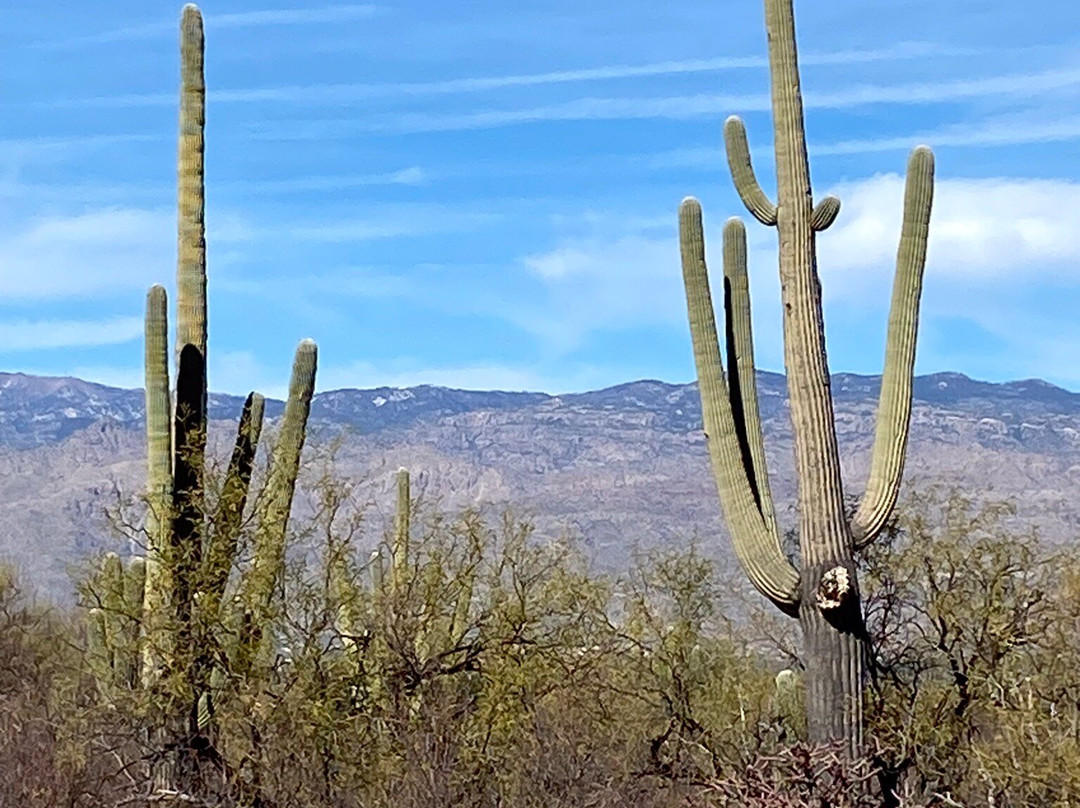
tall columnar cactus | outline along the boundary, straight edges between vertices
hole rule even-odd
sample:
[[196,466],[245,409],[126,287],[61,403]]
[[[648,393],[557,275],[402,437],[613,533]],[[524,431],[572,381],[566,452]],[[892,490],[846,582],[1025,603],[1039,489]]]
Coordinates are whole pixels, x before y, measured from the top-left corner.
[[724,293],[727,376],[721,357],[706,268],[701,208],[691,197],[680,208],[680,243],[691,333],[710,455],[722,508],[741,563],[753,585],[783,611],[800,619],[805,641],[808,725],[812,740],[845,740],[854,755],[862,743],[862,697],[865,633],[853,553],[876,537],[889,517],[899,493],[909,427],[917,323],[933,189],[934,158],[927,147],[916,147],[909,159],[901,238],[888,327],[886,354],[869,483],[852,522],[846,517],[823,331],[822,304],[815,249],[815,235],[831,226],[840,209],[839,200],[829,195],[813,205],[803,121],[792,0],[765,0],[772,92],[778,198],[774,204],[760,186],[753,172],[744,124],[734,116],[724,125],[728,160],[737,191],[750,213],[762,223],[777,228],[784,323],[784,343],[798,482],[800,570],[791,563],[782,550],[770,493],[755,385],[744,228],[738,220],[729,221],[724,231]]
[[[208,694],[215,680],[214,666],[221,656],[218,639],[227,590],[236,555],[264,413],[264,398],[253,392],[245,402],[232,455],[215,513],[206,513],[205,455],[207,419],[206,328],[207,319],[203,163],[205,103],[202,15],[194,5],[186,5],[181,20],[181,77],[178,200],[177,328],[175,350],[177,369],[175,389],[170,394],[167,302],[165,288],[154,285],[147,294],[145,348],[148,471],[147,554],[145,572],[132,572],[140,584],[118,585],[117,560],[107,560],[103,575],[106,600],[91,619],[105,634],[90,637],[92,649],[116,646],[110,615],[119,611],[109,604],[141,602],[141,609],[131,607],[141,626],[141,684],[150,687],[162,686],[185,719],[170,725],[186,742],[160,735],[162,743],[181,752],[207,748],[195,739],[207,730],[211,704]],[[240,576],[238,602],[246,608],[249,644],[264,634],[284,562],[284,543],[315,382],[317,348],[306,339],[297,348],[288,400],[267,483],[256,512],[256,562]],[[184,767],[170,766],[158,784],[169,786]],[[235,643],[233,652],[244,652],[243,643]]]

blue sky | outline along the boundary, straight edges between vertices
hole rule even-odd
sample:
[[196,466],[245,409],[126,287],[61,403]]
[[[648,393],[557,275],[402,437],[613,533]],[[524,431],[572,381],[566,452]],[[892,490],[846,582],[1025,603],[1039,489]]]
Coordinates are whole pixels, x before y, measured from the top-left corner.
[[[455,2],[328,5],[235,0],[202,4],[207,34],[207,187],[211,387],[217,391],[282,393],[294,345],[305,336],[320,344],[320,389],[430,383],[459,387],[577,391],[644,377],[686,382],[693,373],[675,238],[676,205],[688,193],[702,199],[713,255],[726,217],[745,214],[727,176],[719,132],[728,113],[745,117],[761,183],[773,189],[766,45],[760,0]],[[831,370],[880,373],[906,154],[918,142],[935,146],[938,180],[919,347],[918,372],[953,370],[989,380],[1041,377],[1080,390],[1080,4],[1053,0],[1037,8],[1004,0],[803,0],[796,8],[815,192],[839,194],[844,205],[837,223],[818,240]],[[6,3],[0,52],[0,367],[141,387],[141,320],[145,290],[154,282],[174,283],[178,2]],[[750,221],[751,277],[759,367],[783,369],[774,232]]]

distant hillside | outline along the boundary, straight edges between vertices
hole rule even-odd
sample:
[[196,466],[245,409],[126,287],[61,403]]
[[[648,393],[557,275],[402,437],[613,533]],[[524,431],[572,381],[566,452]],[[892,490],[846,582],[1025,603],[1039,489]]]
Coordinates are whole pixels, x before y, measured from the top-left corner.
[[[600,564],[624,564],[632,546],[682,542],[695,533],[724,556],[718,506],[705,451],[696,386],[637,381],[598,391],[561,396],[533,393],[466,391],[427,386],[406,389],[338,390],[318,394],[312,407],[312,451],[333,437],[345,436],[335,459],[338,474],[364,480],[371,499],[386,514],[391,470],[403,464],[414,471],[422,488],[449,507],[478,502],[511,503],[534,514],[540,529],[552,533],[568,529],[582,536]],[[69,566],[116,543],[106,529],[102,508],[115,484],[129,494],[141,489],[144,470],[141,391],[116,389],[75,379],[0,373],[0,555],[16,561],[41,592],[64,599],[70,592]],[[952,483],[970,491],[1017,499],[1023,522],[1037,526],[1050,541],[1072,540],[1080,512],[1080,396],[1038,380],[991,385],[952,372],[917,378],[908,480]],[[879,378],[838,373],[832,383],[849,493],[860,492],[868,464]],[[794,500],[791,435],[783,376],[762,372],[759,389],[776,498],[782,509]],[[241,397],[211,395],[212,434],[227,442],[228,421],[238,418]],[[268,416],[279,417],[282,402],[267,402]],[[790,507],[781,517],[791,522]]]

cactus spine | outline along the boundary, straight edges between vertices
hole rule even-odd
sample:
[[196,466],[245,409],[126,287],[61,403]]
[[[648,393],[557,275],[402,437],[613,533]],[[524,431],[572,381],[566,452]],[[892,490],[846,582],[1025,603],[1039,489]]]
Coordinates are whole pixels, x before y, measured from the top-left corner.
[[803,120],[792,0],[765,0],[772,92],[778,201],[773,203],[759,185],[751,163],[745,128],[737,117],[729,118],[724,128],[728,159],[736,190],[752,216],[778,230],[785,355],[798,479],[800,571],[782,553],[769,490],[754,379],[743,225],[730,221],[724,230],[724,257],[727,369],[725,377],[709,289],[700,205],[690,197],[680,207],[680,237],[684,282],[706,433],[719,497],[740,560],[754,586],[783,611],[799,618],[805,638],[808,725],[812,740],[845,740],[851,754],[857,754],[862,744],[863,622],[853,551],[873,540],[887,521],[899,493],[909,425],[918,312],[933,190],[933,156],[927,147],[916,147],[909,161],[901,238],[889,322],[885,362],[869,483],[851,524],[846,517],[824,339],[820,286],[816,265],[815,234],[830,227],[840,210],[840,200],[828,195],[813,206]]

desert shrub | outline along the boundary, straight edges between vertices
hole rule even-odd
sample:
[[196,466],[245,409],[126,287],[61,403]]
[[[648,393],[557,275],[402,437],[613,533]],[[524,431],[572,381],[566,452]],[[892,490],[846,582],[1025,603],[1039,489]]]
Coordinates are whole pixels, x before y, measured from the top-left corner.
[[[866,759],[848,762],[833,749],[805,745],[799,653],[780,624],[747,610],[724,571],[695,545],[640,554],[624,575],[597,575],[573,541],[540,539],[526,518],[470,510],[448,517],[430,506],[418,510],[408,549],[393,566],[394,531],[380,538],[381,556],[361,553],[372,528],[354,487],[324,482],[293,531],[294,547],[266,653],[240,675],[222,655],[215,673],[206,775],[199,795],[179,795],[191,804],[230,806],[604,806],[950,806],[1010,808],[1080,804],[1080,563],[1071,549],[1050,548],[1014,526],[1010,508],[937,491],[909,500],[898,523],[865,556],[862,577],[870,648]],[[146,730],[159,704],[137,677],[117,678],[90,641],[94,609],[107,607],[107,588],[95,572],[82,583],[84,607],[72,614],[36,607],[7,572],[0,581],[0,805],[136,805],[152,794],[156,745]],[[213,627],[223,645],[234,626]]]
[[1075,596],[1079,570],[1073,550],[1048,548],[1033,532],[1016,529],[1007,503],[977,503],[956,492],[933,492],[908,502],[903,520],[867,556],[864,576],[872,665],[868,712],[870,733],[887,751],[879,761],[893,787],[906,797],[957,801],[966,806],[1068,805],[1080,802],[1080,748],[1077,744],[1080,605]]

